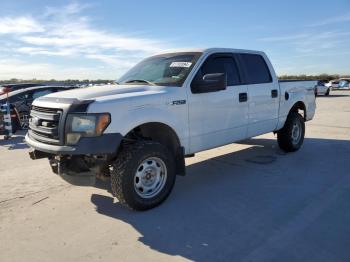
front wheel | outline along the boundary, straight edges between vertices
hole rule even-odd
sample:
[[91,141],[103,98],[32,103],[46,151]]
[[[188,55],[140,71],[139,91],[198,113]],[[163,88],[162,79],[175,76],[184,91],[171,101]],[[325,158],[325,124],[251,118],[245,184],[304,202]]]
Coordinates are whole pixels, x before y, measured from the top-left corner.
[[305,132],[305,125],[303,117],[299,114],[295,112],[291,112],[293,113],[290,113],[283,128],[277,132],[277,138],[279,146],[281,149],[287,152],[293,152],[298,150],[301,146],[303,144]]
[[325,94],[325,96],[329,96],[330,92],[330,88],[329,90],[328,88]]
[[117,158],[111,167],[111,186],[113,195],[123,204],[128,207],[135,210],[145,210],[150,209],[162,203],[169,195],[174,185],[176,176],[175,173],[175,158],[166,147],[159,143],[151,141],[140,141],[130,144],[124,144]]

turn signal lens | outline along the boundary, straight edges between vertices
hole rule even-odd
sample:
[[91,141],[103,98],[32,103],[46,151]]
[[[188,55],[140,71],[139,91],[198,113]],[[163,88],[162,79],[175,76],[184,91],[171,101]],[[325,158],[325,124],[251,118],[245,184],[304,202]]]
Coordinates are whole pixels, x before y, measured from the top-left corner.
[[110,123],[110,115],[108,114],[104,114],[99,116],[98,121],[96,127],[96,135],[98,135],[102,134],[102,133],[107,127]]

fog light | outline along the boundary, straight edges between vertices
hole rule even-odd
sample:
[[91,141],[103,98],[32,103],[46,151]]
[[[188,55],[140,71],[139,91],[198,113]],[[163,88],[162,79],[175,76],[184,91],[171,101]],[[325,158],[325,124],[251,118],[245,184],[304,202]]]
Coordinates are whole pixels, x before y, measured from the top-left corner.
[[66,137],[66,140],[67,144],[71,145],[75,145],[79,140],[81,136],[81,134],[79,133],[68,133]]

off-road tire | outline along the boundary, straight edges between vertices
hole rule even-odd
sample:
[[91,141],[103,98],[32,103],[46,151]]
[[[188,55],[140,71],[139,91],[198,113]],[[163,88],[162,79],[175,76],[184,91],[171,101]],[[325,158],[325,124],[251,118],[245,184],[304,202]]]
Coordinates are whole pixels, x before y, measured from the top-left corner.
[[[278,144],[281,149],[286,152],[293,152],[298,150],[301,146],[303,144],[305,132],[305,125],[303,117],[299,114],[295,112],[291,112],[288,116],[284,126],[282,129],[277,132],[277,138]],[[301,135],[299,140],[297,143],[293,143],[292,133],[293,127],[297,120],[300,124],[301,128]]]
[[[176,177],[175,168],[175,158],[167,148],[158,142],[150,141],[142,141],[144,140],[129,144],[124,144],[116,159],[111,166],[110,176],[111,174],[111,187],[113,195],[124,205],[133,210],[147,210],[155,207],[162,203],[169,195],[174,185]],[[142,161],[150,157],[156,157],[161,159],[165,163],[167,171],[167,175],[164,187],[162,189],[158,194],[151,198],[143,198],[138,195],[134,187],[134,175]]]

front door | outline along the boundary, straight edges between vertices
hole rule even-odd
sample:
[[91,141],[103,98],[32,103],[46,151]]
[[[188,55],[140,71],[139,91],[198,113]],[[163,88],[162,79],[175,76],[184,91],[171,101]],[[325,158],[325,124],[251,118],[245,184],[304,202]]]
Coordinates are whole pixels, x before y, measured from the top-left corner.
[[244,98],[247,94],[248,90],[246,85],[241,85],[241,80],[236,61],[233,54],[228,53],[212,54],[206,59],[196,74],[194,78],[203,78],[204,74],[219,73],[225,73],[227,77],[227,86],[226,90],[204,93],[192,93],[191,88],[188,88],[189,112],[190,142],[190,152],[196,152],[226,144],[242,139],[246,137],[248,120],[248,103]]

